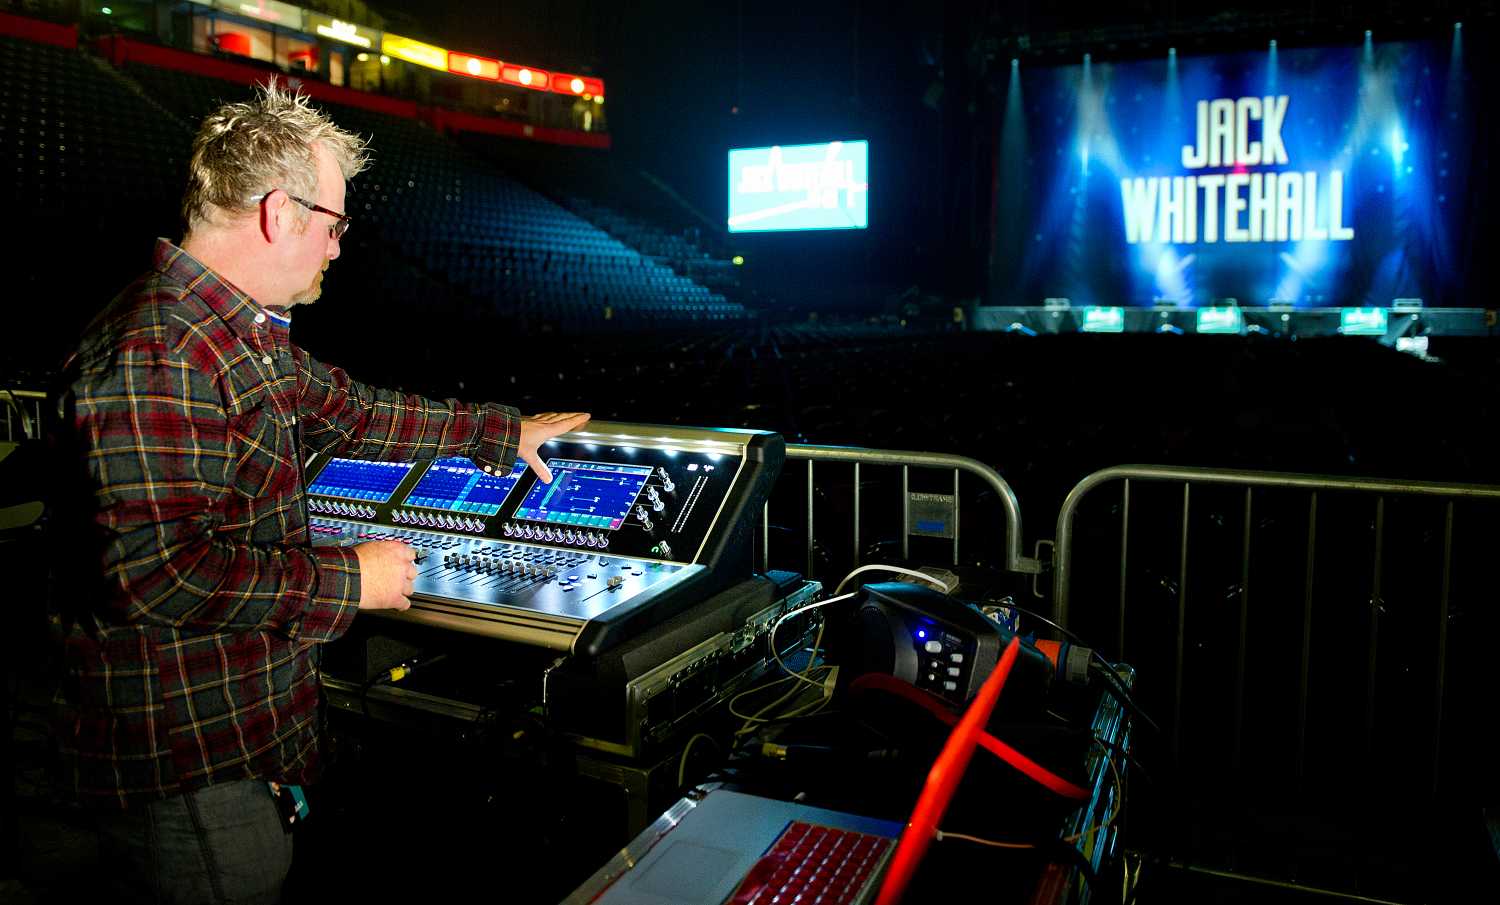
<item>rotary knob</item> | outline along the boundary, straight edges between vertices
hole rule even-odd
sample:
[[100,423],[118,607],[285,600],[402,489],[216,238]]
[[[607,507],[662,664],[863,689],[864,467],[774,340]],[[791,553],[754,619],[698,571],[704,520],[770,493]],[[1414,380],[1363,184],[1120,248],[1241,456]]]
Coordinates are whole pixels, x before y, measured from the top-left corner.
[[664,491],[671,494],[675,489],[675,485],[666,469],[662,466],[657,466],[657,473],[661,479]]
[[502,532],[505,537],[510,537],[515,535],[516,531],[512,523],[507,522],[502,525]]

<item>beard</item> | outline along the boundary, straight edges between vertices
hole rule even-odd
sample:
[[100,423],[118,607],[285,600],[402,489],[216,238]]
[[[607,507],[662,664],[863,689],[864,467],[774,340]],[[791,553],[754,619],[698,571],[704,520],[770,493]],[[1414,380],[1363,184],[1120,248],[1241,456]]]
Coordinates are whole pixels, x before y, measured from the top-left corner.
[[292,305],[314,303],[321,295],[321,287],[324,274],[329,267],[326,261],[323,268],[318,272],[313,281],[308,287],[293,296],[290,303]]

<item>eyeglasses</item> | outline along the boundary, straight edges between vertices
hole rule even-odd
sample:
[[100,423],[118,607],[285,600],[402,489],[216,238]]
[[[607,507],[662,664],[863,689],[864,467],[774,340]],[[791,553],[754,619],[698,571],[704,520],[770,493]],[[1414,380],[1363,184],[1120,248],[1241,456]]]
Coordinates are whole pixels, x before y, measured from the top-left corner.
[[[341,239],[347,232],[353,219],[347,214],[335,211],[289,193],[285,193],[289,199],[312,211],[327,214],[336,219],[329,227],[330,237],[335,240]],[[259,194],[248,199],[253,203],[260,203],[269,193]]]

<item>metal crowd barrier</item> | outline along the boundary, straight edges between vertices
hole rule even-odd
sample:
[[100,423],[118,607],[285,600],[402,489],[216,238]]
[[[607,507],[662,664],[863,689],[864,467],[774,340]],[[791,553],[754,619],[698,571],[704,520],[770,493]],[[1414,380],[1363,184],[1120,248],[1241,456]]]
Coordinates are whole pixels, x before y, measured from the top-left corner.
[[[1174,756],[1180,751],[1184,686],[1184,630],[1189,604],[1190,519],[1194,485],[1224,485],[1244,488],[1240,559],[1238,648],[1236,655],[1232,745],[1236,766],[1241,754],[1245,713],[1246,632],[1255,492],[1258,488],[1307,491],[1307,528],[1298,682],[1296,774],[1303,777],[1308,727],[1308,681],[1312,644],[1314,585],[1318,555],[1319,494],[1355,494],[1373,497],[1373,569],[1369,579],[1370,616],[1364,707],[1365,742],[1368,747],[1376,717],[1376,674],[1384,571],[1387,497],[1423,497],[1443,500],[1441,576],[1432,584],[1438,595],[1436,620],[1436,680],[1432,690],[1435,725],[1441,730],[1447,665],[1454,540],[1454,506],[1460,501],[1500,501],[1500,486],[1397,480],[1383,480],[1285,473],[1139,465],[1106,468],[1084,478],[1068,494],[1058,514],[1053,561],[1053,617],[1065,627],[1073,614],[1072,592],[1078,570],[1075,529],[1080,504],[1096,489],[1113,482],[1122,482],[1118,563],[1119,587],[1116,654],[1124,650],[1131,541],[1131,494],[1133,482],[1181,482],[1182,488],[1179,536],[1171,745]],[[1440,731],[1432,732],[1432,782],[1436,793],[1440,771]],[[1132,664],[1146,671],[1168,664]]]
[[42,407],[46,398],[44,393],[39,391],[0,388],[0,412],[3,412],[5,429],[4,442],[18,442],[25,439],[36,439],[42,423]]
[[[951,454],[819,445],[787,444],[786,463],[779,482],[802,480],[805,487],[805,517],[804,534],[807,578],[835,578],[839,576],[817,576],[815,500],[818,466],[852,466],[852,560],[855,565],[862,565],[862,469],[871,466],[899,467],[901,471],[900,493],[902,558],[909,558],[914,526],[931,536],[951,539],[951,563],[958,564],[962,532],[958,521],[961,509],[960,478],[968,473],[993,491],[1004,514],[1005,530],[997,558],[1008,572],[1033,575],[1042,570],[1037,559],[1024,556],[1020,508],[1012,488],[994,469],[974,459]],[[914,493],[911,489],[912,469],[952,472],[952,494]],[[762,570],[773,568],[770,552],[771,503],[768,499],[761,514],[760,561]],[[913,513],[919,507],[933,516],[925,521]]]

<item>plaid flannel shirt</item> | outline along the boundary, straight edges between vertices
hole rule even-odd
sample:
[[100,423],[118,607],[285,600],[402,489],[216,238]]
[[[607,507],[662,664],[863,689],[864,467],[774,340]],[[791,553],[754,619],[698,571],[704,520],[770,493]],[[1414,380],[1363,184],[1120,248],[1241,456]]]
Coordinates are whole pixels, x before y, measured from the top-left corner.
[[301,465],[314,452],[378,460],[415,460],[466,454],[482,465],[510,468],[519,442],[519,415],[510,407],[435,401],[364,386],[291,344],[286,323],[167,240],[157,240],[154,268],[117,297],[91,326],[68,368],[77,484],[88,484],[79,516],[87,595],[60,604],[72,616],[65,625],[62,747],[73,790],[84,802],[120,807],[215,783],[253,777],[302,784],[316,777],[318,676],[313,649],[348,630],[360,597],[359,561],[350,547],[310,547]]

